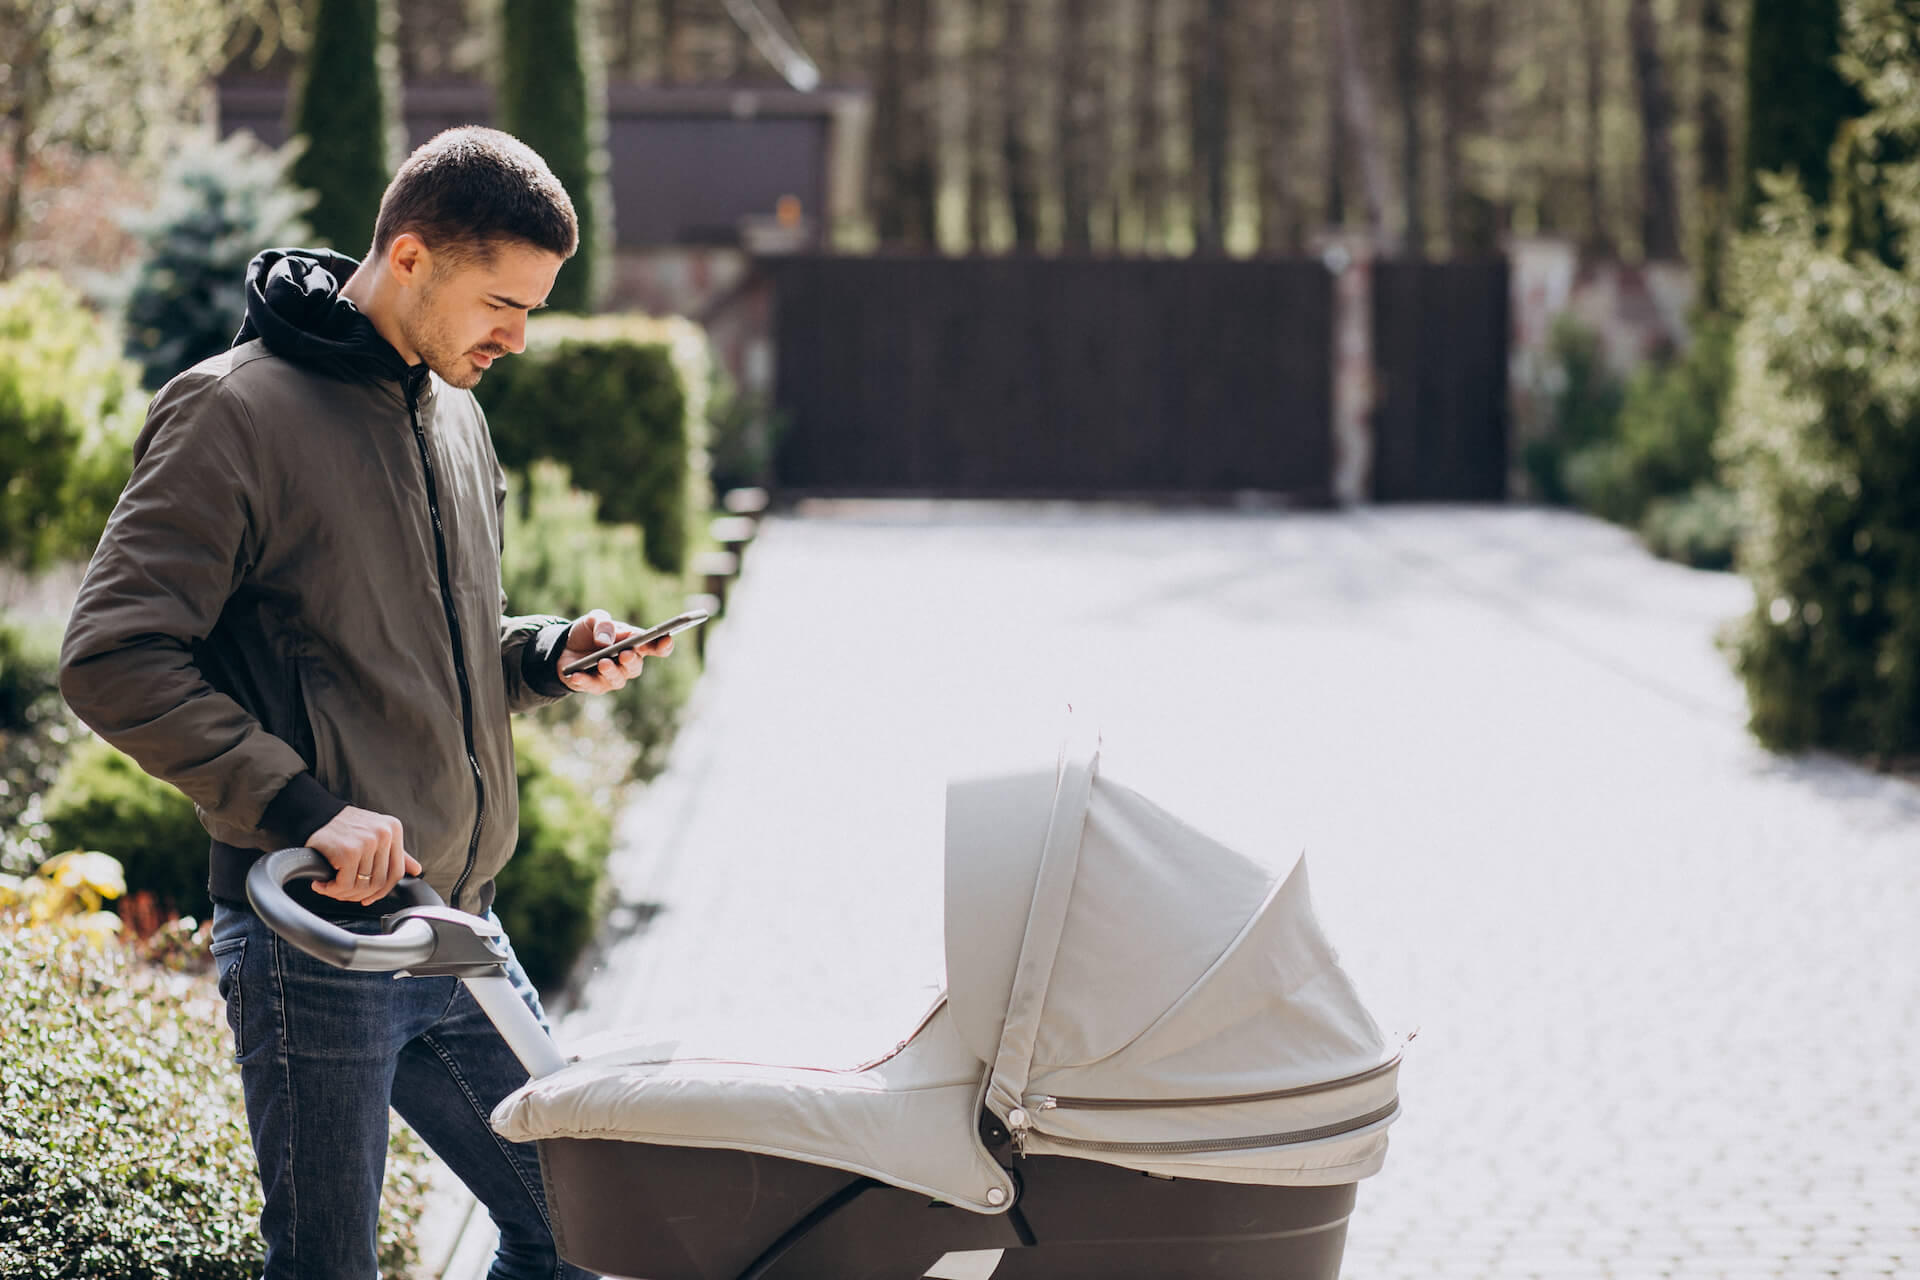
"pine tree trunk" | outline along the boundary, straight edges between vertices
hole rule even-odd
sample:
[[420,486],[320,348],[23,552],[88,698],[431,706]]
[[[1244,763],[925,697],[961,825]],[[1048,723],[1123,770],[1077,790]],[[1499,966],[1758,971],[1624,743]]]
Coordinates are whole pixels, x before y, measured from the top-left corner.
[[1302,224],[1292,171],[1301,124],[1299,70],[1295,58],[1297,27],[1295,6],[1289,2],[1260,6],[1264,26],[1248,33],[1257,55],[1251,59],[1254,153],[1258,165],[1259,247],[1263,255],[1295,254],[1302,250]]
[[1056,157],[1059,164],[1062,202],[1062,246],[1068,250],[1083,252],[1091,248],[1093,192],[1093,150],[1095,145],[1096,111],[1094,76],[1095,51],[1089,47],[1090,0],[1062,0],[1060,53],[1055,62],[1060,78],[1059,98],[1056,107]]
[[1629,27],[1642,132],[1642,161],[1644,192],[1643,221],[1643,254],[1650,261],[1675,261],[1681,258],[1678,200],[1671,135],[1674,113],[1673,99],[1659,50],[1659,36],[1650,0],[1631,0]]
[[1618,251],[1612,235],[1606,208],[1603,145],[1603,123],[1607,45],[1605,11],[1608,0],[1579,0],[1582,29],[1582,49],[1585,87],[1582,174],[1586,197],[1586,226],[1581,245],[1588,256],[1598,259],[1615,257]]
[[1225,251],[1228,121],[1227,52],[1231,16],[1227,0],[1206,0],[1195,6],[1185,45],[1189,71],[1189,118],[1192,164],[1189,185],[1196,253],[1217,256]]
[[1702,0],[1699,24],[1700,41],[1699,92],[1696,108],[1699,164],[1698,177],[1700,200],[1699,276],[1702,300],[1708,308],[1716,310],[1722,305],[1721,274],[1728,228],[1733,169],[1729,99],[1733,73],[1731,58],[1732,31],[1724,0]]
[[1027,251],[1037,247],[1039,240],[1039,210],[1038,159],[1031,141],[1029,118],[1036,100],[1032,26],[1028,0],[1006,0],[1006,36],[1002,64],[1007,82],[1003,93],[1002,142],[1009,206],[1016,247]]
[[1165,250],[1165,210],[1167,185],[1162,104],[1162,56],[1165,13],[1164,0],[1141,0],[1139,33],[1135,69],[1135,197],[1139,207],[1140,247],[1151,254]]
[[1424,257],[1426,240],[1422,196],[1423,147],[1420,106],[1424,81],[1421,48],[1424,25],[1422,0],[1399,0],[1394,27],[1395,45],[1395,77],[1398,84],[1402,139],[1402,178],[1404,209],[1404,230],[1406,250],[1416,259]]
[[995,114],[999,88],[997,75],[1002,64],[997,54],[995,0],[973,0],[968,11],[969,18],[966,167],[968,244],[975,254],[991,249],[993,192],[990,179],[997,120]]

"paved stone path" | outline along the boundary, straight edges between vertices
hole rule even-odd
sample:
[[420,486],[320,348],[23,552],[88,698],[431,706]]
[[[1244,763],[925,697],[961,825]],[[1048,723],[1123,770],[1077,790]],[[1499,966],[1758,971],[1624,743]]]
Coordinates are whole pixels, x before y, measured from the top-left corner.
[[731,612],[712,635],[712,668],[669,773],[623,818],[617,872],[626,901],[660,905],[649,924],[604,945],[561,1038],[617,1027],[674,1044],[829,1065],[853,1063],[897,1040],[942,984],[940,878],[943,783],[950,774],[1050,763],[1055,708],[1070,701],[1101,719],[1109,773],[1253,855],[1283,866],[1304,849],[1322,920],[1384,1027],[1418,1031],[1402,1072],[1404,1111],[1384,1173],[1362,1185],[1346,1253],[1349,1278],[1920,1275],[1920,788],[1824,758],[1775,759],[1746,738],[1741,691],[1712,645],[1716,626],[1746,607],[1744,582],[1652,561],[1618,530],[1574,515],[1526,509],[1400,509],[1300,514],[1159,514],[1116,509],[839,503],[772,520],[751,550]]

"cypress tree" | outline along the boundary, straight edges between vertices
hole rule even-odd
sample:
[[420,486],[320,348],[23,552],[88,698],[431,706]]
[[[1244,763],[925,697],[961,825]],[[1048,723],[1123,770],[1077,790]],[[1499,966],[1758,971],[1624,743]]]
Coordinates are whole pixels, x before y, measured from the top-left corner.
[[1842,123],[1862,114],[1866,107],[1857,89],[1842,76],[1835,63],[1840,50],[1840,0],[1756,0],[1750,22],[1747,64],[1748,112],[1742,223],[1751,228],[1761,195],[1756,176],[1764,172],[1795,172],[1817,208],[1827,203],[1830,185],[1830,153]]
[[503,0],[497,124],[540,154],[569,193],[579,219],[580,243],[575,256],[561,269],[548,303],[557,310],[592,311],[602,296],[611,201],[607,178],[605,87],[589,48],[590,24],[583,19],[581,0]]
[[304,140],[304,148],[289,170],[294,182],[317,196],[307,217],[318,239],[354,257],[369,249],[381,197],[399,161],[404,138],[398,119],[397,65],[392,43],[392,14],[385,0],[316,0],[312,20],[312,39],[293,97],[291,133]]

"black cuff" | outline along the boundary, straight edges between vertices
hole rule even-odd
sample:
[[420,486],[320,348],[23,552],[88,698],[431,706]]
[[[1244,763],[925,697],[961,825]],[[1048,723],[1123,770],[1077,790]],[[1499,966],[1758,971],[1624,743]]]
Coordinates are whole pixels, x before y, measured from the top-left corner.
[[570,621],[557,621],[541,628],[522,649],[522,676],[528,688],[543,697],[558,698],[572,691],[559,677],[558,663],[573,625]]
[[276,837],[290,840],[293,846],[304,845],[311,835],[323,827],[346,806],[346,802],[333,795],[320,785],[309,771],[294,776],[266,807],[261,820],[261,827]]

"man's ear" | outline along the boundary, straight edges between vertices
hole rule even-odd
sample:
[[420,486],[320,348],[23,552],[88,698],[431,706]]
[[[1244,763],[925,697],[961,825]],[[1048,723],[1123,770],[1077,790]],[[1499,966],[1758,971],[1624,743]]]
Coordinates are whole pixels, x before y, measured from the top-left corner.
[[397,283],[407,287],[418,287],[428,279],[432,270],[432,254],[422,239],[414,233],[402,232],[394,237],[385,255],[387,268]]

